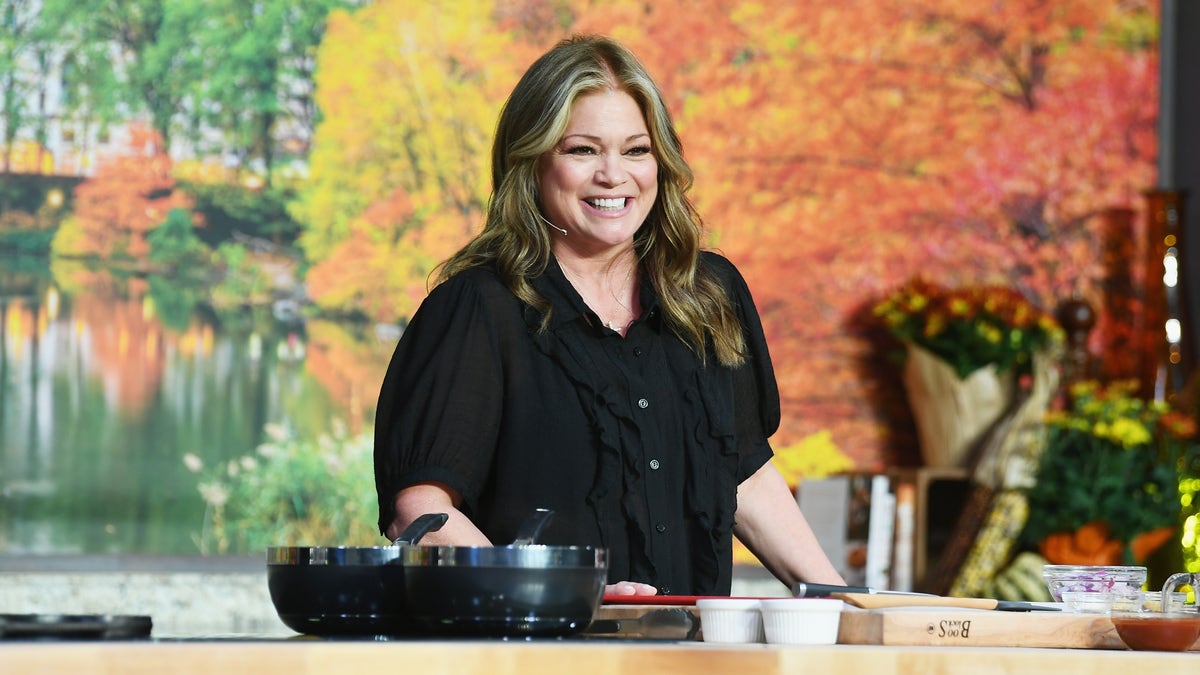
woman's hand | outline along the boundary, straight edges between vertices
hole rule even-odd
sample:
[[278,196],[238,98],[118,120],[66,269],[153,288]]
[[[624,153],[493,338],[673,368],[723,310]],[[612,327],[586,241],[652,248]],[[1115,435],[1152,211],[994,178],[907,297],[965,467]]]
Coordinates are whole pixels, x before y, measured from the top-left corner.
[[606,585],[604,595],[627,596],[652,596],[658,594],[658,589],[653,585],[637,582],[624,581]]

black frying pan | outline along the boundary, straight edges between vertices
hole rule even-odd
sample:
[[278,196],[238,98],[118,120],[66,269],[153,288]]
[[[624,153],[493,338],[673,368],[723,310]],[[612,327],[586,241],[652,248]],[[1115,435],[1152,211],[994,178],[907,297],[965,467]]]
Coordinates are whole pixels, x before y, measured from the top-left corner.
[[439,634],[509,636],[564,635],[582,632],[591,622],[602,598],[607,576],[607,551],[597,547],[540,545],[533,542],[553,512],[540,509],[523,523],[517,538],[512,545],[488,547],[454,546],[406,546],[401,552],[408,616],[419,629]]
[[401,635],[415,631],[405,612],[404,593],[404,570],[398,563],[402,551],[430,531],[440,529],[447,519],[447,514],[426,514],[409,526],[391,546],[365,547],[343,546],[298,546],[268,547],[267,552],[268,583],[271,600],[282,622],[292,630],[309,635],[336,636]]

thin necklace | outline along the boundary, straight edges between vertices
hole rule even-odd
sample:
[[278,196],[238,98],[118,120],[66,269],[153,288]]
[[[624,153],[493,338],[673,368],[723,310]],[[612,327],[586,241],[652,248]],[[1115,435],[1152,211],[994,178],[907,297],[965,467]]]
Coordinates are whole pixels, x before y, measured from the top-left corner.
[[[623,310],[623,316],[629,317],[623,325],[619,323],[616,318],[608,319],[600,319],[603,325],[609,329],[623,336],[636,320],[637,316],[630,307],[623,302],[617,295],[615,291],[610,291],[610,295],[615,303]],[[563,270],[564,274],[574,286],[573,279],[580,280],[581,284],[576,290],[582,295],[580,289],[582,286],[582,280],[571,272],[560,262],[559,267]],[[626,276],[626,281],[630,280],[633,274],[633,270],[631,267],[630,274]],[[594,308],[593,311],[599,318],[599,313]],[[590,306],[585,297],[584,302]]]
[[636,317],[630,319],[626,325],[622,327],[617,325],[615,321],[609,321],[604,324],[606,327],[622,335],[624,335],[627,330],[633,324],[636,319]]
[[605,323],[608,328],[624,336],[624,334],[636,319],[636,316],[630,307],[629,307],[618,297],[616,293],[610,291],[610,295],[617,304],[624,312],[625,315],[630,317],[624,326],[619,326],[615,320],[611,320]]

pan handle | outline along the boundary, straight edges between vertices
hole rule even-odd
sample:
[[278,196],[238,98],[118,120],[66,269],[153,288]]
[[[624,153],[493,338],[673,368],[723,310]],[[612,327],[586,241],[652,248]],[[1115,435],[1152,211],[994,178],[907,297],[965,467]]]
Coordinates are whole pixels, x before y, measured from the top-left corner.
[[554,514],[554,510],[543,508],[538,508],[523,521],[519,527],[517,535],[513,542],[513,546],[526,546],[534,544],[539,537],[542,530]]
[[439,530],[448,521],[448,513],[430,513],[421,515],[408,525],[392,543],[395,546],[406,545],[416,545],[420,539],[430,532]]

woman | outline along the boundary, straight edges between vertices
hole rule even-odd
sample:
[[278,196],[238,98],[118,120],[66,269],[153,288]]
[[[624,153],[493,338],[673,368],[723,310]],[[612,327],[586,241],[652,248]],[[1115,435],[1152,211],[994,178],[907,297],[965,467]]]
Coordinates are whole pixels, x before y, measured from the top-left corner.
[[781,475],[774,469],[767,439],[779,425],[779,397],[762,329],[749,290],[732,264],[716,254],[701,252],[702,224],[685,194],[693,180],[661,95],[638,60],[623,47],[603,37],[567,39],[537,60],[520,80],[502,110],[493,149],[493,192],[483,232],[442,265],[436,285],[405,331],[386,374],[377,409],[375,464],[381,531],[391,539],[421,513],[447,512],[451,519],[422,543],[483,546],[511,541],[518,523],[536,507],[556,512],[542,543],[604,546],[609,551],[609,593],[727,595],[731,587],[732,535],[736,534],[782,582],[843,583],[815,540]]

